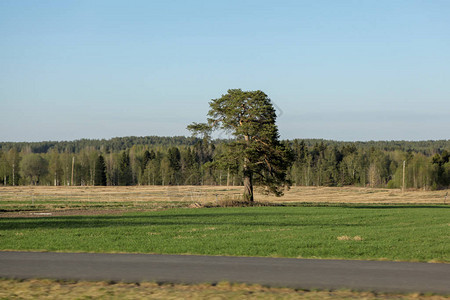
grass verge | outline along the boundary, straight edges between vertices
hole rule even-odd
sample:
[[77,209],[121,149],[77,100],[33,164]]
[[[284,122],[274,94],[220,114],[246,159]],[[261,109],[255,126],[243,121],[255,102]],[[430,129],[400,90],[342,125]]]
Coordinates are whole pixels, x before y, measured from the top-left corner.
[[417,261],[434,262],[450,262],[449,224],[449,207],[437,205],[410,205],[394,206],[372,205],[344,205],[340,206],[264,207],[178,209],[162,211],[125,213],[120,215],[43,217],[37,218],[0,218],[0,250],[62,251],[67,252],[118,252],[141,253],[183,254],[317,258]]

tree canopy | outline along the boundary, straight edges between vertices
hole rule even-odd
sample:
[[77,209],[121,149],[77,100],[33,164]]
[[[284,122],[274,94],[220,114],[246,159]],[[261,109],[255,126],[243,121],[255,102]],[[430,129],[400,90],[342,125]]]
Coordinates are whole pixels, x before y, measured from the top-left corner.
[[234,160],[242,161],[242,168],[244,187],[244,199],[248,201],[254,201],[253,190],[253,184],[264,186],[264,193],[272,193],[278,196],[283,195],[283,190],[291,185],[287,177],[287,171],[293,160],[290,150],[279,141],[279,135],[276,123],[276,113],[272,103],[268,96],[263,91],[243,91],[239,89],[231,89],[220,98],[211,100],[207,123],[193,123],[187,128],[196,134],[201,134],[205,137],[209,137],[212,130],[223,130],[232,134],[235,139],[227,144],[227,150],[216,162],[227,168],[232,166]]
[[41,155],[37,154],[29,154],[24,156],[20,163],[20,167],[21,171],[23,177],[28,178],[33,185],[37,185],[39,182],[41,177],[46,175],[48,172],[48,161],[44,159]]

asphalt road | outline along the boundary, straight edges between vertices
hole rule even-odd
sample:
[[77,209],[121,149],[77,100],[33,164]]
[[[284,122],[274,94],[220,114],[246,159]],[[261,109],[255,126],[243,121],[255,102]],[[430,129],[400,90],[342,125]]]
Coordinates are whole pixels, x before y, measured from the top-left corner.
[[290,287],[304,289],[339,289],[343,288],[355,290],[386,292],[413,292],[450,294],[450,264],[438,264],[376,261],[325,260],[305,259],[238,257],[208,256],[173,255],[129,254],[60,253],[42,252],[0,252],[0,278],[45,278],[71,280],[99,280],[133,282],[147,281],[181,283],[213,283],[223,281],[257,284],[279,287]]

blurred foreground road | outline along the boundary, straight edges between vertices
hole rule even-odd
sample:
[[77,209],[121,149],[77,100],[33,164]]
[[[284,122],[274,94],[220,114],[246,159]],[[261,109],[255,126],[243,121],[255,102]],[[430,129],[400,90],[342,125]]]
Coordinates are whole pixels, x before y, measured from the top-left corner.
[[241,257],[174,255],[130,254],[59,253],[42,252],[0,252],[0,277],[24,279],[31,278],[45,278],[69,280],[78,280],[139,282],[144,281],[182,283],[213,283],[224,281],[266,285],[276,287],[288,287],[304,289],[339,289],[343,288],[362,291],[393,292],[413,292],[450,294],[450,264],[439,264],[373,261],[328,260],[277,258]]

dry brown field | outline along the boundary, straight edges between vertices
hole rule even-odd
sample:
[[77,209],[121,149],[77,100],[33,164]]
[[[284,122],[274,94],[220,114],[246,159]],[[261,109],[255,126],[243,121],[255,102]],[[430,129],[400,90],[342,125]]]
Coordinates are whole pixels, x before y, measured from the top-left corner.
[[433,300],[448,299],[448,297],[437,295],[407,294],[394,294],[367,292],[361,292],[345,290],[329,291],[306,291],[287,288],[273,288],[257,285],[233,284],[222,282],[216,285],[206,284],[189,285],[177,284],[161,284],[149,282],[135,283],[90,282],[86,281],[73,282],[67,281],[55,281],[43,279],[15,280],[9,279],[0,279],[0,299],[121,299],[228,299],[301,299],[305,300],[320,299],[348,299],[383,300],[387,299],[396,300]]
[[[229,200],[238,200],[244,188],[237,186],[230,187],[224,186],[141,186],[119,187],[96,187],[90,186],[86,187],[42,186],[17,186],[15,187],[0,187],[0,216],[7,214],[33,211],[37,212],[48,211],[57,211],[61,212],[79,210],[92,212],[96,211],[110,212],[115,210],[132,209],[140,210],[151,209],[162,209],[178,207],[212,205]],[[361,187],[292,187],[283,197],[267,196],[256,191],[255,199],[260,202],[267,203],[339,203],[414,204],[447,204],[450,200],[447,195],[449,190],[430,191],[416,190],[408,190],[404,192],[398,189],[367,188]]]
[[[58,199],[72,201],[174,201],[209,202],[230,198],[239,197],[244,189],[240,186],[125,186],[103,187],[85,186],[81,187],[59,186],[0,186],[0,200],[23,200],[34,197],[38,199]],[[314,203],[408,203],[433,204],[444,203],[450,190],[425,191],[421,190],[408,190],[403,192],[399,189],[392,189],[357,187],[299,187],[295,186],[284,192],[285,196],[279,197],[263,195],[256,189],[254,198],[258,201],[265,201],[279,203],[289,202]]]

